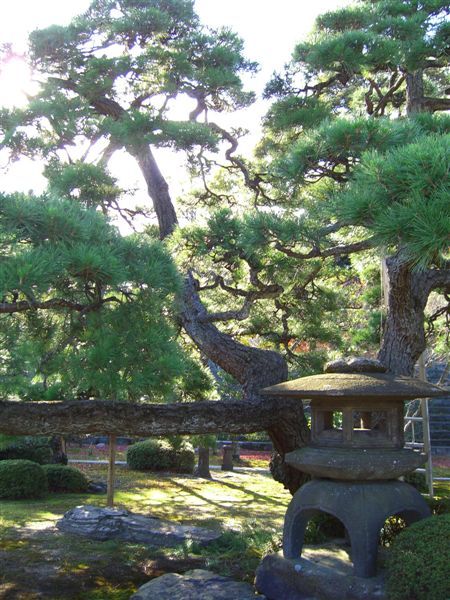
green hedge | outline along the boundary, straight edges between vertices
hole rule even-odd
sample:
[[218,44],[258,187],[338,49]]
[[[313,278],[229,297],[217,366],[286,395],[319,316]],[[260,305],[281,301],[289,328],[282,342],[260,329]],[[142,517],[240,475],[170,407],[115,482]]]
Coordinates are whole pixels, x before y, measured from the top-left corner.
[[426,481],[426,477],[424,473],[413,471],[415,472],[407,473],[404,477],[404,482],[409,484],[416,488],[419,492],[424,493],[428,493],[428,486]]
[[134,444],[127,449],[127,463],[130,468],[135,470],[172,471],[186,473],[193,473],[195,462],[195,454],[193,446],[189,442],[183,441],[175,441],[164,439],[152,439]]
[[47,476],[42,466],[33,461],[17,459],[19,460],[4,460],[0,462],[0,499],[12,499],[39,498],[45,495],[48,491]]
[[30,439],[26,440],[19,440],[3,447],[0,451],[0,461],[7,460],[29,460],[41,464],[47,464],[52,463],[53,455],[51,447],[48,440],[44,439]]
[[72,493],[78,493],[87,491],[88,487],[88,481],[85,475],[80,471],[72,467],[56,464],[50,464],[42,467],[46,473],[49,491],[53,492]]
[[387,590],[389,600],[450,600],[450,578],[449,574],[450,558],[450,514],[444,514],[425,519],[413,524],[400,533],[395,539],[387,556]]

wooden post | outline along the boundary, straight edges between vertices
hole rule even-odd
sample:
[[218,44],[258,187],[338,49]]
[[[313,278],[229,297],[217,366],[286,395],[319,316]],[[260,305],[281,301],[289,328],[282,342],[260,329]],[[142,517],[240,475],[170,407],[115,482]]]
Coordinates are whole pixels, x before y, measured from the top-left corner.
[[116,435],[109,435],[109,451],[108,464],[107,487],[107,507],[114,507],[114,491],[115,469],[116,442]]

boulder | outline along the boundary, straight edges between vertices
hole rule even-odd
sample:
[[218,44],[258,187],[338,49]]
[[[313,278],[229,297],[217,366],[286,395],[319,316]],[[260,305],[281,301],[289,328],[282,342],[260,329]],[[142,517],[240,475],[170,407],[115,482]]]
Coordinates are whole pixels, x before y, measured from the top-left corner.
[[220,576],[206,570],[196,569],[182,575],[171,573],[154,579],[140,587],[130,600],[184,600],[264,600],[264,596],[258,595],[250,584],[234,581],[229,578]]
[[103,482],[99,481],[100,482],[89,481],[88,486],[87,492],[91,494],[106,494],[107,492],[107,484]]
[[61,531],[78,535],[101,541],[112,539],[121,539],[125,541],[148,544],[153,546],[166,547],[175,546],[191,540],[201,545],[206,545],[219,538],[222,533],[195,526],[180,525],[166,520],[135,514],[123,509],[111,508],[103,508],[90,505],[85,505],[70,509],[56,525]]
[[272,554],[265,557],[257,568],[255,583],[256,590],[265,595],[268,600],[386,600],[383,572],[376,577],[367,579],[354,576],[351,562],[346,551],[338,546],[329,545],[328,547],[312,548],[304,548],[301,559],[285,559],[279,554]]

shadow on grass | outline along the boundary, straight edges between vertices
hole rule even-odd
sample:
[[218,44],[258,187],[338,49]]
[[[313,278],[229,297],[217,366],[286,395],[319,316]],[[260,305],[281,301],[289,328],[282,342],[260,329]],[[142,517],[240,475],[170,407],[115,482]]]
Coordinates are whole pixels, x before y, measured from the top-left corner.
[[[279,499],[275,499],[267,495],[256,492],[252,490],[245,490],[245,493],[252,496],[254,500],[259,500],[265,503],[273,505],[279,507],[280,503]],[[230,481],[221,480],[221,484],[230,488],[242,491],[242,486],[229,482]],[[253,501],[250,498],[249,502]]]
[[119,540],[101,542],[66,534],[50,527],[45,530],[28,531],[24,532],[17,529],[3,531],[0,540],[0,599],[5,600],[30,600],[36,598],[83,600],[125,600],[141,585],[149,579],[144,568],[145,561],[153,557],[159,550],[139,544],[129,544]]
[[[106,498],[102,495],[70,494],[66,495],[50,495],[40,500],[0,501],[0,599],[5,600],[32,600],[42,597],[55,600],[121,600],[129,597],[134,589],[150,578],[145,568],[162,550],[118,541],[98,542],[75,536],[70,536],[55,529],[55,522],[68,510],[79,504],[105,505]],[[274,525],[279,528],[285,509],[285,494],[278,484],[271,479],[254,474],[236,474],[231,482],[228,475],[217,475],[213,481],[205,481],[194,477],[169,474],[137,473],[124,469],[118,469],[119,488],[116,494],[116,505],[139,513],[219,530],[241,528],[249,520],[258,521],[257,526],[261,529]],[[236,546],[238,538],[233,537],[227,567],[243,576],[253,577],[249,562],[243,561],[243,554],[254,555],[253,542],[243,548]],[[168,562],[188,559],[189,547],[165,550]],[[89,473],[93,479],[105,479],[106,467]],[[222,557],[228,550],[222,544],[217,551],[217,565],[221,564]],[[211,559],[203,553],[206,562]]]

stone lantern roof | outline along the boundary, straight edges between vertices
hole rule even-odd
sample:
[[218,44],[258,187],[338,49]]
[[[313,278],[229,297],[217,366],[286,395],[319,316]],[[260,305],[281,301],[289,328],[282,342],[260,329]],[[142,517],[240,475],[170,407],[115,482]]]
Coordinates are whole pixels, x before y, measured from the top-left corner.
[[411,377],[402,377],[384,373],[360,372],[362,373],[328,373],[300,378],[265,388],[260,392],[264,395],[286,397],[294,397],[304,399],[341,400],[348,399],[369,400],[382,399],[386,401],[411,400],[411,399],[444,396],[449,393],[437,386]]

